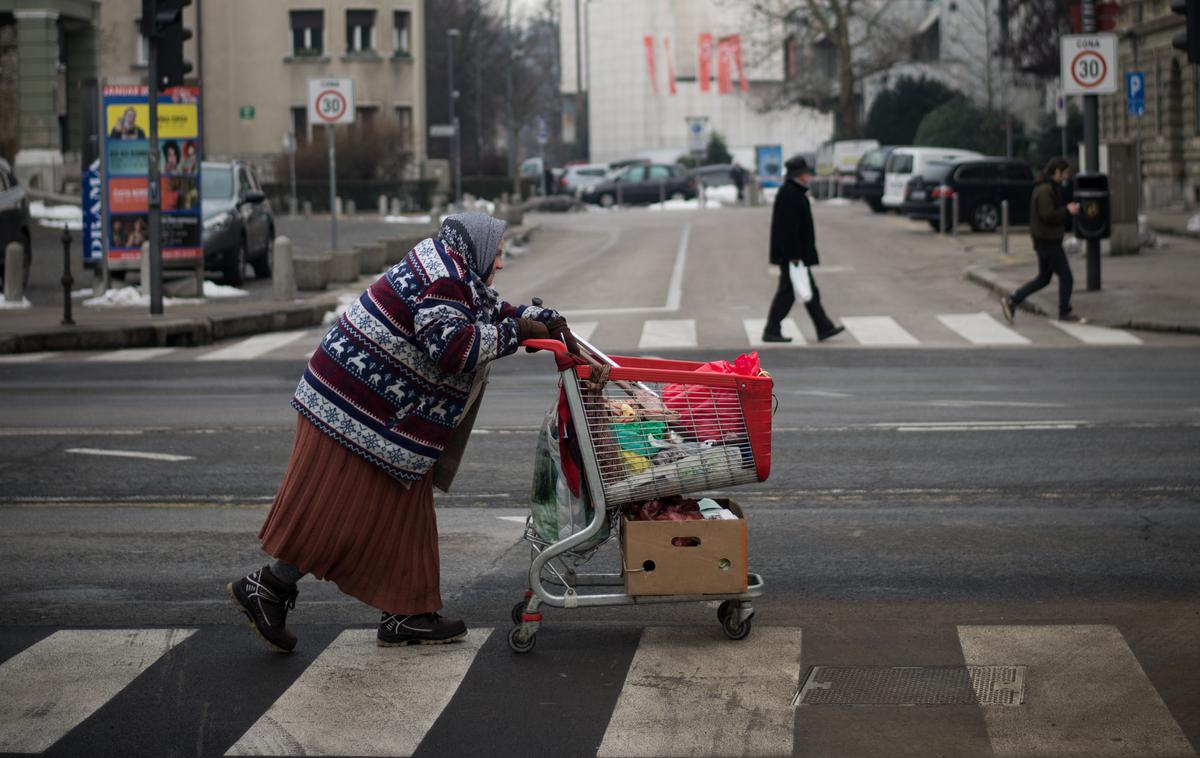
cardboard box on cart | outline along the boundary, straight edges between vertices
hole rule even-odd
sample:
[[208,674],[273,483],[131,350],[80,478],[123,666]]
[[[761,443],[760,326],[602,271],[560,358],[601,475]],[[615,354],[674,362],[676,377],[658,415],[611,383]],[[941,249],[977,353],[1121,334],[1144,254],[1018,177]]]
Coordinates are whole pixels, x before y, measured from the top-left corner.
[[[720,504],[738,516],[738,520],[650,521],[631,521],[622,516],[620,541],[626,592],[630,595],[736,594],[747,591],[747,529],[745,517],[740,507],[731,499],[713,498]],[[672,540],[679,537],[694,538],[699,544],[687,546],[672,545]]]

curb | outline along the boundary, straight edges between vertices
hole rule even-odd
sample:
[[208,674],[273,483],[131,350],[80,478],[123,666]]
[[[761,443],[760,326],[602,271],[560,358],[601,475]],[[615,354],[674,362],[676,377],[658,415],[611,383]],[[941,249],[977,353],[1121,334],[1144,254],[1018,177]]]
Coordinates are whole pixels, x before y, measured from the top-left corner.
[[[1112,328],[1156,332],[1192,334],[1200,335],[1200,324],[1183,324],[1131,319],[1127,321],[1114,323],[1103,323],[1095,322],[1095,325]],[[1015,288],[1010,283],[985,266],[972,266],[965,270],[964,277],[969,281],[1001,295],[1010,294]],[[1049,318],[1051,314],[1028,299],[1020,305],[1020,309]]]

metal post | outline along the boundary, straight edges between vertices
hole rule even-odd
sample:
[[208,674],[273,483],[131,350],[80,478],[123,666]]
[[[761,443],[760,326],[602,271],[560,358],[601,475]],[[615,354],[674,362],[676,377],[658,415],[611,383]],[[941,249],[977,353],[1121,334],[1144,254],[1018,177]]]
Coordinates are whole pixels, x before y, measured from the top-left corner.
[[61,280],[63,288],[63,314],[62,325],[75,325],[72,316],[71,290],[74,282],[71,272],[70,259],[70,249],[72,237],[68,226],[64,225],[61,239],[63,246],[63,274]]
[[163,315],[162,281],[161,232],[161,193],[158,154],[158,96],[159,88],[157,58],[158,39],[156,34],[149,37],[148,85],[149,99],[148,188],[149,277],[150,315]]
[[455,40],[460,34],[459,29],[448,29],[447,34],[448,62],[447,67],[449,86],[449,119],[454,129],[454,135],[452,141],[452,173],[451,204],[457,204],[459,200],[460,184],[461,180],[459,123],[456,111],[456,103],[458,94],[456,90],[454,69],[455,57]]
[[299,206],[298,203],[295,166],[296,138],[292,133],[290,138],[289,161],[290,191],[290,211],[293,218],[297,215]]
[[[1089,172],[1099,172],[1098,121],[1098,95],[1084,95],[1085,170]],[[1101,290],[1100,239],[1086,239],[1087,271],[1086,288],[1089,292]],[[1094,34],[1096,30],[1095,0],[1083,0],[1082,10],[1083,34]]]
[[1001,251],[1003,255],[1008,255],[1009,251],[1009,201],[1004,199],[1001,203]]
[[619,176],[615,181],[616,185],[617,195],[617,207],[620,208],[623,203],[623,182]]
[[943,194],[939,194],[939,235],[945,235],[947,230],[947,197]]
[[337,251],[337,211],[336,166],[335,135],[333,124],[327,124],[327,133],[330,186],[331,243],[331,251]]
[[660,178],[659,183],[659,201],[660,205],[665,204],[665,180]]
[[958,193],[954,192],[951,196],[951,204],[950,231],[953,236],[957,237],[960,217],[960,198]]

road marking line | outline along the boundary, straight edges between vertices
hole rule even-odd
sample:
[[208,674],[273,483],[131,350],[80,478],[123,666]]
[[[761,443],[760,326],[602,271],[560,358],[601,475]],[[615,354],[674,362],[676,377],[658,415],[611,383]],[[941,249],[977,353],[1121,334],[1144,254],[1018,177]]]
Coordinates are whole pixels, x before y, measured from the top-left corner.
[[920,406],[965,408],[972,407],[1007,407],[1030,408],[1060,408],[1067,407],[1066,404],[1058,403],[1025,402],[1019,401],[986,401],[964,400],[938,400],[918,403]]
[[1065,322],[1050,320],[1050,324],[1086,344],[1099,345],[1139,345],[1144,343],[1140,338],[1126,331],[1100,326]]
[[732,644],[714,629],[648,627],[643,632],[597,756],[694,756],[717,755],[767,756],[792,755],[796,713],[790,702],[800,682],[801,629],[776,627],[757,629],[744,640]]
[[474,627],[463,641],[446,645],[381,648],[375,645],[376,629],[358,629],[343,631],[249,730],[229,749],[226,755],[319,755],[410,756],[452,698],[492,629]]
[[911,334],[890,317],[845,317],[841,319],[842,324],[861,345],[884,346],[919,345],[919,341]]
[[781,330],[784,336],[792,338],[793,343],[767,343],[762,340],[762,335],[767,320],[763,318],[754,318],[750,319],[743,319],[743,325],[750,344],[755,347],[802,346],[806,344],[805,338],[801,332],[796,321],[792,318],[785,318],[781,324]]
[[938,427],[918,426],[896,426],[896,432],[934,432],[957,431],[1015,431],[1038,430],[1071,430],[1079,428],[1074,424],[1014,424],[992,425],[962,425],[950,425]]
[[973,344],[986,345],[1023,345],[1030,344],[1030,340],[1002,324],[990,314],[981,312],[972,314],[940,314],[936,317],[946,326]]
[[1083,756],[1102,758],[1109,756],[1137,756],[1142,757],[1195,755],[1192,748],[1116,627],[1104,625],[1068,625],[1064,626],[958,626],[958,632],[966,665],[990,665],[1007,660],[1027,666],[1025,705],[1018,707],[983,707],[982,712],[996,757]]
[[692,319],[674,319],[662,320],[646,319],[643,324],[643,329],[638,345],[639,349],[666,348],[695,348],[698,344],[696,333],[696,322]]
[[29,363],[41,361],[60,353],[55,352],[35,352],[31,353],[20,353],[0,356],[0,363]]
[[593,335],[600,322],[592,321],[580,321],[567,324],[574,335],[587,341],[591,341]]
[[99,709],[172,648],[193,634],[194,629],[127,629],[123,630],[60,630],[1,664],[0,673],[0,753],[42,753]]
[[144,361],[174,352],[177,348],[167,347],[154,347],[152,348],[129,348],[104,353],[90,357],[86,360],[97,362],[133,362]]
[[527,516],[498,516],[497,519],[500,520],[509,521],[514,523],[525,524],[527,523]]
[[[814,274],[825,275],[855,273],[855,268],[850,265],[821,265],[814,268]],[[770,265],[766,270],[769,276],[777,278],[782,276],[778,265]]]
[[172,462],[195,460],[195,457],[169,454],[134,451],[112,450],[89,448],[71,448],[64,451],[68,453],[87,455],[132,458],[161,461]]
[[310,334],[310,330],[302,330],[286,332],[275,332],[256,335],[226,347],[197,357],[196,361],[229,361],[254,359],[267,353],[285,346]]
[[691,224],[685,224],[677,248],[677,252],[667,290],[667,298],[665,306],[629,307],[602,309],[563,310],[559,313],[569,320],[577,317],[615,315],[654,314],[676,313],[681,309],[683,282],[691,228]]

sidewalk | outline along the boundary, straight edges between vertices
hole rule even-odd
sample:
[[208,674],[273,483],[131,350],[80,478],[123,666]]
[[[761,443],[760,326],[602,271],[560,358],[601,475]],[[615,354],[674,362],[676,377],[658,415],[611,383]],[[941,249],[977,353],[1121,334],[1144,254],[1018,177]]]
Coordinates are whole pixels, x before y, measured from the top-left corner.
[[[73,326],[62,325],[63,308],[60,295],[52,299],[41,298],[29,308],[0,308],[0,354],[69,350],[114,350],[128,348],[166,347],[207,345],[216,341],[266,332],[309,328],[322,325],[327,314],[336,310],[342,299],[358,295],[377,278],[378,274],[362,275],[355,282],[332,284],[324,291],[300,292],[293,300],[281,301],[272,299],[270,286],[252,286],[246,297],[209,299],[202,303],[165,304],[163,316],[150,316],[148,306],[84,306],[78,298],[72,305]],[[537,229],[536,224],[527,224],[510,229],[507,238],[526,239]]]
[[[1200,239],[1160,235],[1160,246],[1131,256],[1103,256],[1101,260],[1101,290],[1092,293],[1086,290],[1087,268],[1084,253],[1069,253],[1068,257],[1074,277],[1072,304],[1075,311],[1091,323],[1116,328],[1200,334]],[[974,260],[966,269],[966,278],[1001,295],[1010,293],[1037,275],[1037,261],[1027,229],[1019,228],[1010,235],[1010,252],[1003,256],[999,234],[965,234],[959,238],[959,244]],[[1025,308],[1041,315],[1057,316],[1057,279],[1026,301]],[[1186,216],[1179,223],[1186,224]]]

